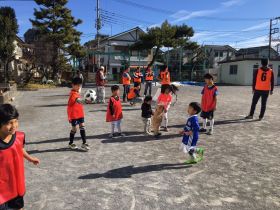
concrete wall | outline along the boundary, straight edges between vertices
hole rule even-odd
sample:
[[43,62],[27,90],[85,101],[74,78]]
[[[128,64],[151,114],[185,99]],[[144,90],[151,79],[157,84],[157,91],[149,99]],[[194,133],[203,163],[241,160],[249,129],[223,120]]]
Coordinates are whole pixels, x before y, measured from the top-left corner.
[[[254,65],[262,66],[261,65],[259,60],[245,60],[243,61],[224,63],[221,64],[219,73],[218,77],[219,77],[218,81],[222,83],[228,84],[245,85],[250,85],[252,84],[253,74]],[[279,85],[278,73],[278,69],[280,65],[280,61],[273,61],[269,62],[273,65],[273,69],[275,78],[275,85]],[[230,66],[232,65],[238,65],[238,68],[237,75],[230,75]]]

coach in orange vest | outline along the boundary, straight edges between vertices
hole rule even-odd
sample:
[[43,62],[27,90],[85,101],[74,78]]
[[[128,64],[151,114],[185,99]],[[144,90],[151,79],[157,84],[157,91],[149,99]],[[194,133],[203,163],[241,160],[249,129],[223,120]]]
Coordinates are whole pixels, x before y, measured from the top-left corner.
[[122,76],[122,82],[124,90],[123,93],[123,102],[127,102],[127,94],[128,94],[130,89],[131,79],[129,72],[130,71],[130,67],[126,67],[126,68],[123,73]]
[[253,119],[253,117],[257,103],[261,97],[261,111],[259,116],[259,120],[263,119],[265,113],[268,96],[273,94],[274,84],[274,77],[273,70],[267,66],[269,61],[268,59],[262,59],[261,61],[262,67],[255,71],[253,77],[253,86],[252,84],[253,92],[253,96],[251,108],[250,113],[246,118],[247,119]]

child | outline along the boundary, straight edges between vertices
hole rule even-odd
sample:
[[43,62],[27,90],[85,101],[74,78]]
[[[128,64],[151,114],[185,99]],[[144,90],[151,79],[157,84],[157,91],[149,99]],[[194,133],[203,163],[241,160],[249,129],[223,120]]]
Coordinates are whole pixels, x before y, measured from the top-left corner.
[[17,131],[18,127],[18,120],[19,114],[15,107],[9,104],[2,104],[0,107],[0,167],[0,210],[17,209],[22,209],[24,206],[24,202],[23,197],[25,193],[25,187],[24,164],[24,158],[31,162],[35,165],[37,165],[41,162],[35,157],[31,156],[26,152],[24,148],[25,140],[25,135],[23,132]]
[[79,126],[80,132],[81,137],[83,142],[81,149],[87,151],[89,150],[89,146],[86,141],[86,136],[84,120],[84,116],[83,101],[80,96],[79,91],[82,85],[82,79],[78,77],[77,77],[72,80],[72,90],[71,90],[68,102],[67,111],[68,115],[68,119],[72,126],[72,128],[70,132],[69,147],[71,149],[75,149],[79,148],[74,144],[74,138],[77,131],[77,126]]
[[[119,136],[126,136],[122,133],[121,128],[121,121],[123,117],[122,111],[122,107],[119,95],[120,95],[119,85],[115,85],[111,87],[112,95],[109,100],[107,110],[106,118],[106,122],[111,122],[111,126],[112,130],[110,135],[108,136],[111,138]],[[115,133],[115,127],[117,127],[118,131],[119,132]]]
[[213,76],[212,75],[208,73],[204,77],[206,85],[204,87],[201,94],[202,94],[202,98],[201,103],[202,109],[201,116],[203,119],[203,128],[199,131],[202,132],[207,132],[207,120],[210,120],[210,128],[207,134],[210,135],[214,134],[213,133],[214,119],[214,112],[216,109],[217,101],[218,89],[215,85],[213,80]]
[[123,102],[126,102],[127,100],[127,94],[128,94],[130,89],[131,79],[129,72],[130,72],[130,68],[128,67],[127,66],[122,75],[123,93]]
[[162,134],[159,132],[160,126],[161,125],[164,112],[165,108],[164,110],[164,105],[160,104],[158,104],[154,113],[153,120],[152,118],[152,123],[153,127],[154,135],[156,138],[160,137]]
[[[184,153],[188,153],[190,155],[190,159],[185,162],[188,164],[196,163],[201,160],[202,160],[204,150],[201,148],[196,148],[196,145],[199,138],[199,126],[197,114],[199,114],[201,110],[201,109],[200,105],[196,102],[191,102],[193,103],[190,103],[187,111],[189,115],[189,117],[183,131],[180,133],[184,135],[183,136],[181,147],[183,149]],[[200,158],[196,157],[196,153],[200,155]]]
[[169,132],[168,131],[168,113],[172,100],[172,94],[174,94],[176,95],[177,90],[178,92],[178,88],[174,85],[165,85],[167,86],[163,86],[161,90],[161,93],[158,98],[157,101],[158,104],[163,104],[164,106],[164,116],[163,123],[164,121],[163,127],[163,131]]
[[150,96],[146,96],[144,100],[144,102],[141,107],[142,113],[142,119],[144,123],[144,133],[147,135],[151,135],[151,128],[150,130],[151,124],[151,118],[153,114],[152,108],[151,105],[152,101],[152,97]]
[[130,88],[127,98],[130,103],[131,106],[132,104],[132,106],[139,102],[142,102],[143,99],[139,97],[141,97],[139,91],[140,93],[140,84],[136,83],[135,82],[135,86],[132,88]]

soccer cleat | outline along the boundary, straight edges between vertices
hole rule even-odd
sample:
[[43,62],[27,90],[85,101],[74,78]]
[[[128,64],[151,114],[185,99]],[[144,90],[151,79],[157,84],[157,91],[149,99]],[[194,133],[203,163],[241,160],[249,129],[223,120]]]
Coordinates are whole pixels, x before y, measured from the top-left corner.
[[79,148],[73,143],[71,144],[69,144],[69,148],[74,150]]
[[114,138],[116,136],[115,133],[111,133],[110,135],[109,133],[109,138]]
[[201,132],[203,132],[201,133],[208,131],[204,128],[202,128],[198,131]]
[[262,121],[263,119],[263,117],[259,117],[259,121]]
[[86,143],[84,144],[82,144],[81,149],[86,150],[84,151],[88,151],[90,148],[88,144]]
[[190,159],[186,161],[185,160],[185,164],[196,164],[197,163],[196,159],[190,158],[192,159]]
[[253,116],[249,115],[244,118],[246,119],[253,119]]
[[202,157],[204,156],[204,149],[202,148],[197,148],[196,151],[196,153]]

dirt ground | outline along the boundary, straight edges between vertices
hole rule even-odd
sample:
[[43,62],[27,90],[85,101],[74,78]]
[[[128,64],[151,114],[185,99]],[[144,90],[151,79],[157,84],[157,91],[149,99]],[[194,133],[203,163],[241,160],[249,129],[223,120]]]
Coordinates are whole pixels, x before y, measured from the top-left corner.
[[[213,136],[200,135],[199,145],[205,149],[205,159],[200,163],[191,166],[183,164],[187,157],[178,149],[181,141],[178,131],[183,128],[187,117],[186,112],[187,105],[193,101],[200,101],[200,95],[201,87],[188,86],[180,89],[177,103],[170,109],[170,132],[164,134],[161,139],[157,140],[152,137],[147,137],[142,134],[143,127],[141,119],[140,105],[133,107],[123,104],[124,118],[122,127],[127,136],[119,139],[109,139],[110,125],[105,122],[106,105],[86,105],[86,131],[91,149],[89,152],[71,151],[67,149],[70,126],[67,121],[66,111],[67,97],[69,89],[63,88],[25,92],[20,92],[15,102],[20,112],[20,130],[26,132],[26,149],[33,155],[41,158],[41,165],[37,167],[26,163],[26,180],[27,192],[25,198],[26,210],[66,210],[70,209],[93,210],[111,209],[116,210],[171,210],[192,209],[235,210],[239,209],[266,210],[280,209],[280,137],[279,133],[280,127],[279,109],[280,105],[280,89],[276,87],[274,95],[269,98],[266,115],[263,121],[248,121],[242,120],[249,111],[252,96],[250,87],[219,87],[218,109],[215,115],[216,123]],[[76,143],[80,146],[81,142],[80,136],[76,135]],[[255,117],[258,117],[259,105]],[[106,96],[110,95],[109,88]]]

